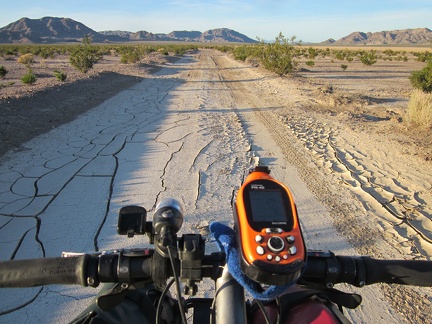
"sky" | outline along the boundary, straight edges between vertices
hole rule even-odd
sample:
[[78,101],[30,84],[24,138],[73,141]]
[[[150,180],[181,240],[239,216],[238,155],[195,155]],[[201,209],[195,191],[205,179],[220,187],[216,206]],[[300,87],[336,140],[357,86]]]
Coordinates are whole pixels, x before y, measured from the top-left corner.
[[177,30],[194,30],[203,32],[214,28],[229,28],[239,32],[253,39],[273,40],[280,32],[289,39],[293,36],[304,42],[320,42],[331,38],[338,39],[356,31],[369,32],[413,28],[432,28],[432,0],[382,1],[359,0],[355,1],[345,0],[218,0],[211,1],[205,0],[121,0],[66,0],[0,0],[0,28],[23,17],[36,19],[48,16],[70,18],[79,22],[96,31],[119,30],[135,32],[143,30],[154,33],[167,33]]

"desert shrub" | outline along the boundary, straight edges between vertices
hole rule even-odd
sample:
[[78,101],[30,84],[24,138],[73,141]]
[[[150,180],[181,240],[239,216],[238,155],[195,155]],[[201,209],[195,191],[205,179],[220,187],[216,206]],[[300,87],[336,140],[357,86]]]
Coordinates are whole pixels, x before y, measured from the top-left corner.
[[413,87],[427,93],[431,93],[432,91],[432,61],[429,61],[427,65],[421,70],[412,72],[410,77],[409,78]]
[[6,68],[2,65],[0,65],[0,78],[3,78],[8,72]]
[[281,32],[277,38],[276,36],[275,42],[267,44],[262,44],[259,48],[259,58],[262,65],[267,69],[276,73],[281,76],[288,74],[294,71],[298,64],[296,60],[297,54],[293,45],[295,39],[294,35],[289,41]]
[[228,52],[233,51],[232,46],[224,45],[220,46],[218,46],[217,49],[222,52],[224,53]]
[[53,73],[55,77],[58,81],[64,82],[66,80],[67,76],[67,74],[61,71],[57,70],[56,69]]
[[29,84],[27,85],[33,84],[36,80],[37,79],[36,76],[30,68],[27,73],[21,78],[21,81],[25,84]]
[[120,61],[125,64],[131,63],[135,63],[139,62],[141,58],[141,54],[139,52],[138,48],[132,47],[128,47],[124,49],[123,48]]
[[0,44],[0,56],[6,57],[9,56],[16,56],[18,53],[18,47],[15,45],[4,44]]
[[42,46],[44,47],[40,47],[40,49],[38,55],[44,59],[50,58],[54,58],[58,52],[58,50],[57,48],[53,46],[54,47],[48,46]]
[[11,81],[12,82],[2,83],[0,85],[0,89],[5,88],[9,86],[11,86],[15,84],[15,82]]
[[408,104],[407,117],[408,121],[414,124],[422,126],[431,127],[432,125],[432,93],[426,93],[418,89],[417,89],[412,92]]
[[237,60],[244,61],[251,55],[251,52],[248,45],[242,45],[234,48],[233,51],[234,58]]
[[310,61],[305,62],[306,65],[311,67],[315,65],[314,61],[312,60],[308,60]]
[[341,64],[341,66],[340,66],[343,71],[345,71],[346,70],[348,66],[345,64]]
[[73,66],[81,72],[85,73],[92,68],[94,64],[102,58],[102,56],[96,47],[92,46],[89,39],[86,35],[83,39],[83,45],[75,47],[72,51],[70,55],[70,62],[72,66]]
[[316,57],[317,55],[318,57],[318,50],[314,48],[310,47],[308,50],[308,58],[311,59],[315,59]]
[[395,51],[394,51],[391,49],[387,49],[383,51],[383,53],[390,57],[390,56],[394,56],[395,55]]
[[169,55],[168,49],[163,47],[162,47],[158,49],[157,52],[163,55],[167,55],[165,56]]
[[336,52],[335,58],[341,61],[343,61],[345,58],[345,53],[340,51],[341,52]]
[[415,52],[411,53],[416,57],[417,57],[417,61],[423,62],[430,61],[432,60],[432,53],[427,51],[423,52]]
[[360,61],[364,64],[370,66],[376,63],[378,58],[375,52],[376,51],[371,51],[367,52],[363,52],[360,56]]
[[175,46],[173,49],[173,51],[175,55],[179,55],[183,56],[185,54],[186,50],[186,48],[181,46]]
[[154,46],[146,46],[145,51],[146,49],[146,53],[151,53],[157,51],[157,48]]
[[26,66],[28,66],[33,62],[34,58],[33,54],[29,53],[25,54],[23,54],[18,58],[17,62],[22,64]]

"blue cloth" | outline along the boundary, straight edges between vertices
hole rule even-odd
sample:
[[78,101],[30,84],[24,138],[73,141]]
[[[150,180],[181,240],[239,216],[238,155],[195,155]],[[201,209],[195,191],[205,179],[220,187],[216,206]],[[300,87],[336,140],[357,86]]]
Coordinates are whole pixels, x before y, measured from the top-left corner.
[[227,263],[229,271],[233,278],[247,290],[255,299],[262,300],[271,300],[281,295],[286,292],[287,289],[296,283],[287,284],[279,286],[269,286],[265,289],[257,282],[252,280],[243,273],[240,266],[239,252],[236,245],[236,235],[233,229],[225,225],[218,222],[212,222],[209,227],[211,233],[216,240],[221,250],[225,251]]

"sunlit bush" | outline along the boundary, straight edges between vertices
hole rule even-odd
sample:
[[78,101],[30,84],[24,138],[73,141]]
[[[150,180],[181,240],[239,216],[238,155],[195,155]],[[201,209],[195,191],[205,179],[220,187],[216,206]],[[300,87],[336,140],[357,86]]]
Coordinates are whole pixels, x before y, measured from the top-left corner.
[[426,93],[417,89],[412,92],[410,99],[408,103],[407,117],[408,121],[414,124],[422,126],[431,127],[432,125],[432,93]]
[[92,68],[94,64],[102,58],[102,54],[99,51],[97,47],[91,45],[90,40],[86,35],[83,40],[83,45],[74,48],[70,55],[70,64],[83,73],[85,73]]
[[378,57],[375,51],[371,50],[373,51],[363,52],[360,56],[360,61],[364,64],[370,66],[376,63],[378,59]]
[[263,44],[260,46],[259,57],[261,63],[265,68],[278,74],[282,76],[290,73],[294,71],[298,64],[296,58],[298,54],[295,50],[295,48],[293,45],[295,38],[294,36],[289,40],[280,33],[273,43]]
[[26,66],[29,66],[34,60],[33,54],[29,53],[21,55],[18,59],[17,62],[22,64]]
[[428,64],[422,70],[418,71],[414,71],[411,73],[410,80],[413,87],[427,93],[431,93],[432,91],[432,60],[428,62]]
[[142,53],[141,52],[139,49],[139,48],[132,46],[128,46],[123,48],[122,47],[121,54],[121,60],[120,58],[121,63],[127,64],[130,63],[136,63],[140,61]]

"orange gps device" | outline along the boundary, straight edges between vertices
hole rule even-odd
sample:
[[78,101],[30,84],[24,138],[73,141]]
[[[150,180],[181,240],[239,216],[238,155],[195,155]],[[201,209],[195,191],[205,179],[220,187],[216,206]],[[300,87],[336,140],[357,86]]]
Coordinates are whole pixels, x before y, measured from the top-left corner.
[[297,214],[296,206],[290,191],[286,186],[273,178],[267,166],[257,166],[249,173],[237,194],[234,207],[234,217],[238,252],[239,250],[241,269],[250,279],[264,284],[277,285],[292,283],[299,278],[306,261],[307,254]]

